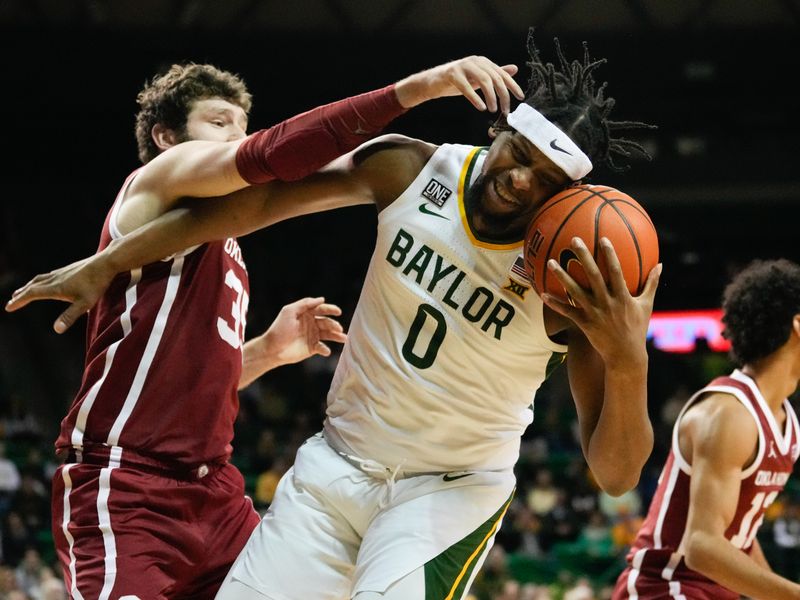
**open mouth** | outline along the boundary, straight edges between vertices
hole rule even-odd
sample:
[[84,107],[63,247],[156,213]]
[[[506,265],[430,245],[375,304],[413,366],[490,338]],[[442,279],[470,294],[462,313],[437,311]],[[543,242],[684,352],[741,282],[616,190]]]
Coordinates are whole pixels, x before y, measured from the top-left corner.
[[493,184],[493,188],[496,195],[502,200],[506,203],[516,206],[520,206],[521,202],[507,190],[507,188],[500,183],[497,179],[494,179]]

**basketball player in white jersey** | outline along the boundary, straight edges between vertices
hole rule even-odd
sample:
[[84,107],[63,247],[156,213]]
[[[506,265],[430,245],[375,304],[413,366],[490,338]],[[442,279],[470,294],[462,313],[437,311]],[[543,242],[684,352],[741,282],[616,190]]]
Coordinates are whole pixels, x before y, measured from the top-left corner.
[[728,377],[718,377],[691,397],[675,423],[671,450],[646,519],[628,555],[629,566],[618,579],[613,599],[666,600],[679,597],[689,600],[736,600],[743,595],[761,600],[788,600],[800,598],[800,586],[771,571],[756,537],[766,510],[783,489],[800,454],[800,431],[797,416],[787,397],[795,392],[800,382],[800,265],[785,260],[756,261],[739,273],[725,290],[723,303],[725,334],[732,344],[732,356],[739,368]]
[[613,247],[602,244],[611,277],[607,285],[590,253],[579,239],[573,247],[589,276],[590,289],[582,289],[555,263],[550,267],[575,300],[575,307],[533,293],[519,268],[525,226],[541,202],[591,171],[593,162],[614,165],[610,154],[640,147],[609,134],[616,125],[606,119],[614,102],[597,89],[591,72],[602,62],[566,62],[559,48],[560,70],[547,69],[529,37],[533,73],[526,102],[498,122],[490,149],[448,143],[438,147],[422,141],[392,136],[379,139],[306,181],[251,189],[174,212],[136,232],[104,256],[51,276],[55,289],[43,290],[43,280],[22,292],[27,300],[58,292],[62,298],[91,297],[89,271],[113,269],[166,251],[179,239],[184,246],[230,234],[240,235],[287,217],[346,204],[374,203],[378,210],[378,241],[330,393],[324,430],[306,442],[278,489],[270,511],[247,543],[220,590],[218,599],[384,599],[463,598],[485,558],[515,489],[514,469],[522,433],[532,421],[531,403],[538,387],[565,353],[587,461],[602,488],[615,495],[634,487],[652,447],[652,430],[646,410],[646,332],[661,267],[652,270],[640,297],[628,294]]

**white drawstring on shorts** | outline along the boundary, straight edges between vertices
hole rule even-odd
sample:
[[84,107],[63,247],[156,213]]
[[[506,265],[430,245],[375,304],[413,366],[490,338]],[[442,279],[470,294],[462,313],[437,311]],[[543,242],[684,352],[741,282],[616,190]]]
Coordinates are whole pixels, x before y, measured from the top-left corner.
[[398,464],[394,468],[390,468],[372,459],[363,459],[337,450],[337,453],[366,474],[385,481],[387,488],[383,498],[379,501],[378,506],[379,510],[387,506],[393,500],[393,492],[397,477],[406,461],[405,459]]

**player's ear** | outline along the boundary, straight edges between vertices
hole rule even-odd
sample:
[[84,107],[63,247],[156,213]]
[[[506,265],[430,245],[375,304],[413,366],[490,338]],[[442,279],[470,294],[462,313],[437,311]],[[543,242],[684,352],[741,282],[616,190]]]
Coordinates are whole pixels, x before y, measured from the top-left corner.
[[502,131],[509,129],[506,119],[505,115],[500,114],[494,123],[490,127],[488,130],[488,134],[491,139],[496,138],[498,134]]
[[161,152],[177,144],[177,136],[174,130],[168,128],[162,124],[158,123],[153,126],[151,132],[151,136],[155,144]]
[[792,323],[794,333],[800,337],[800,314],[798,314],[794,316],[793,321],[793,325]]

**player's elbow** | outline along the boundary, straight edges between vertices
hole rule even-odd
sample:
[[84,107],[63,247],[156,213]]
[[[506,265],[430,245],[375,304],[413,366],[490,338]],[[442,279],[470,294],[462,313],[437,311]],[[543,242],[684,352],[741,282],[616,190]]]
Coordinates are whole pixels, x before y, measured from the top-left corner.
[[622,472],[610,473],[602,477],[595,474],[595,478],[600,488],[607,494],[613,497],[617,497],[621,496],[635,488],[638,484],[639,480],[639,472],[630,474]]
[[604,492],[611,496],[618,497],[632,490],[638,485],[643,467],[647,458],[638,458],[631,454],[627,454],[623,460],[618,457],[602,461],[595,461],[595,464],[589,464],[597,484]]
[[708,566],[709,548],[713,543],[705,533],[700,531],[689,532],[685,538],[684,555],[684,560],[688,568],[701,573],[706,572]]

